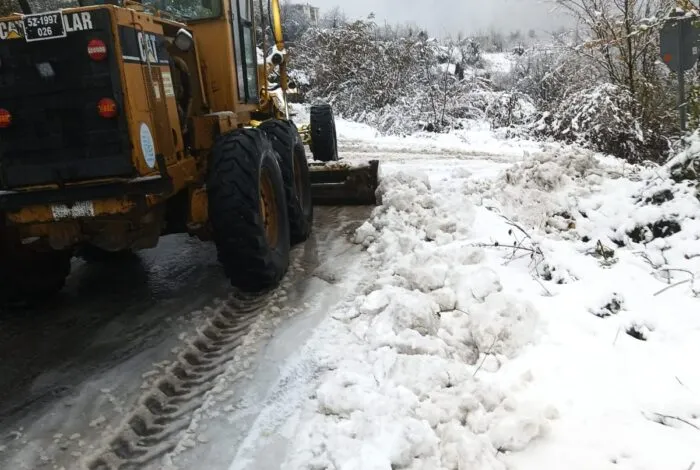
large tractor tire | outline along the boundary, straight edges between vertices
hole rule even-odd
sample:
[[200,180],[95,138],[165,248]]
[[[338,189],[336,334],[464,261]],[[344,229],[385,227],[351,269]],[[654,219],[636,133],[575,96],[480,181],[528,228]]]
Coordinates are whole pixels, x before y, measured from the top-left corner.
[[306,241],[311,233],[314,213],[313,209],[309,171],[304,145],[300,135],[295,125],[289,121],[277,120],[271,120],[263,123],[260,127],[270,139],[274,149],[280,157],[280,166],[284,182],[290,228],[290,236],[292,245]]
[[207,182],[209,216],[220,261],[233,286],[245,292],[262,292],[276,287],[288,270],[290,249],[289,223],[284,192],[284,183],[278,157],[265,133],[258,129],[239,129],[220,136],[217,140],[212,151]]
[[337,161],[338,157],[337,137],[336,128],[332,107],[328,104],[312,105],[310,112],[310,121],[311,143],[310,147],[312,151],[314,159],[322,162]]
[[65,285],[66,279],[70,273],[72,254],[71,250],[59,251],[36,251],[29,247],[22,245],[11,233],[0,227],[1,234],[0,257],[0,303],[5,304],[10,303],[27,302],[32,303],[43,302],[59,293]]

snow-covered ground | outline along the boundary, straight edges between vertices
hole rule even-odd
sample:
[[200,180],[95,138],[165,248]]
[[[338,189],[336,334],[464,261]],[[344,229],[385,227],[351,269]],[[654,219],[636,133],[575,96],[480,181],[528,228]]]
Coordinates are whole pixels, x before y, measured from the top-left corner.
[[688,469],[700,464],[700,305],[697,278],[700,266],[700,206],[694,187],[671,183],[664,168],[639,169],[575,148],[501,140],[480,125],[449,136],[426,135],[403,139],[382,137],[366,126],[338,121],[341,156],[354,161],[378,156],[382,161],[381,201],[369,220],[353,234],[366,253],[355,271],[357,290],[339,300],[309,338],[278,368],[289,371],[303,363],[303,373],[285,374],[266,392],[265,407],[246,433],[230,469],[452,470],[507,469]]
[[[369,126],[337,120],[341,156],[350,163],[381,159],[381,202],[363,223],[370,209],[319,209],[314,237],[294,250],[293,273],[260,309],[226,300],[194,313],[182,326],[183,332],[163,349],[149,350],[85,382],[82,395],[54,402],[41,416],[0,440],[0,468],[103,469],[138,463],[146,470],[395,470],[691,470],[700,464],[700,299],[700,219],[700,205],[694,184],[674,184],[665,168],[635,167],[573,147],[507,139],[477,122],[449,135],[421,134],[406,138],[381,136]],[[160,386],[179,383],[183,371],[209,370],[185,353],[198,344],[205,360],[219,361],[215,381],[194,381],[183,397]],[[205,354],[201,341],[210,325],[220,325],[233,335],[221,354]],[[164,409],[133,405],[158,394],[161,389]],[[231,329],[220,320],[233,314],[253,323]],[[113,467],[97,463],[105,451],[119,463]],[[110,397],[89,398],[105,388]],[[306,122],[303,109],[295,121]]]
[[510,72],[512,68],[515,61],[515,56],[510,52],[505,53],[487,53],[483,54],[484,61],[486,62],[486,68],[494,72],[499,73],[506,73]]

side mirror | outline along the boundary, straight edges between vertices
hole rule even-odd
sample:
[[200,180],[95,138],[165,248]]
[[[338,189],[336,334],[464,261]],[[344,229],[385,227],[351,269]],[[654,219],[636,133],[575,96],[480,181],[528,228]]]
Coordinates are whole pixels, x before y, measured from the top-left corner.
[[192,35],[185,29],[181,28],[176,34],[174,41],[175,46],[182,52],[189,52],[192,48],[194,44],[194,40]]

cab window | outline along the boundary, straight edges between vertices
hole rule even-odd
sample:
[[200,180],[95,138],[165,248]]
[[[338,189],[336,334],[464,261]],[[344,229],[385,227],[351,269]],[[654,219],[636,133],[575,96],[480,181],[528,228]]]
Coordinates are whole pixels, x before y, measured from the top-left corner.
[[233,15],[233,35],[238,84],[238,93],[240,101],[246,103],[257,103],[258,97],[257,54],[255,39],[253,17],[254,13],[252,0],[231,0],[231,4]]

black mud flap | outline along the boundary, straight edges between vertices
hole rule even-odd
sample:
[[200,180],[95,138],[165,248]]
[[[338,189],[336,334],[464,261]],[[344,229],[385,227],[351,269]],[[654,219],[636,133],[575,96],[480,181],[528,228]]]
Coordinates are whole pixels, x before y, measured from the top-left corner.
[[340,205],[377,205],[376,191],[379,183],[379,160],[372,160],[367,163],[355,164],[342,161],[337,161],[324,163],[314,162],[309,162],[312,198],[313,204],[321,206]]

